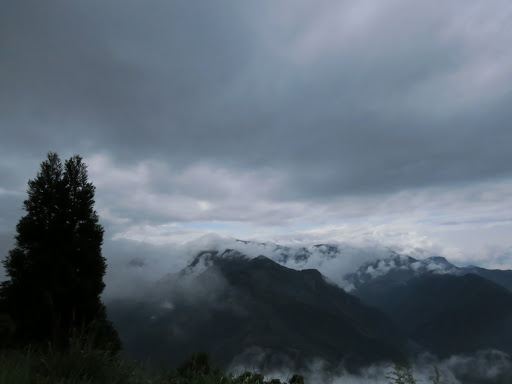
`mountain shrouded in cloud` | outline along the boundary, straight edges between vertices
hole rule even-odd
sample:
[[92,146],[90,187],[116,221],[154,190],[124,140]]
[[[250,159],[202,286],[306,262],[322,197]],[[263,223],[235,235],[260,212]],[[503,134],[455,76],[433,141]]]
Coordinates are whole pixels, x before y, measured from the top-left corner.
[[367,304],[380,309],[387,313],[401,330],[419,344],[440,356],[448,356],[454,354],[471,353],[477,350],[494,349],[511,353],[512,337],[512,329],[510,319],[512,319],[512,270],[489,270],[472,266],[457,267],[441,257],[431,257],[421,260],[396,253],[387,258],[364,263],[360,268],[346,276],[351,292]]
[[[358,249],[332,244],[320,244],[308,247],[281,246],[277,244],[233,240],[235,248],[218,250],[213,247],[195,253],[186,267],[177,272],[167,273],[141,289],[140,296],[111,298],[108,303],[109,313],[120,333],[128,354],[139,359],[176,363],[197,349],[207,351],[220,365],[232,368],[266,366],[270,371],[293,367],[311,375],[350,375],[347,370],[362,377],[381,370],[379,366],[397,358],[408,357],[426,379],[432,363],[440,367],[456,382],[471,382],[476,377],[494,377],[493,382],[505,383],[512,366],[507,359],[512,341],[512,292],[505,287],[512,283],[511,271],[495,271],[469,267],[457,267],[441,256],[418,259],[388,250],[373,250],[352,274],[345,274],[343,280],[351,290],[349,294],[315,269],[303,268],[313,261],[327,271],[331,261],[356,253]],[[464,363],[472,359],[476,363],[495,367],[492,375]],[[360,255],[368,254],[369,249],[360,249]],[[312,369],[314,360],[321,366]],[[136,268],[144,268],[143,264],[136,263]],[[227,243],[217,243],[219,249]]]
[[216,251],[222,253],[227,249],[234,249],[251,258],[263,255],[286,267],[294,269],[317,269],[332,282],[350,292],[364,284],[363,288],[358,291],[358,295],[364,295],[365,290],[378,292],[382,284],[400,284],[413,277],[428,273],[461,275],[471,273],[477,274],[509,289],[512,285],[509,270],[494,270],[470,266],[458,267],[441,257],[435,256],[425,250],[417,249],[412,254],[400,253],[386,247],[378,246],[358,246],[345,243],[328,243],[296,245],[282,245],[271,242],[258,242],[213,236],[205,236],[197,241],[193,241],[180,246],[153,246],[139,242],[116,241],[106,247],[117,245],[117,248],[106,248],[108,252],[118,256],[110,260],[110,267],[107,272],[105,298],[133,297],[141,295],[141,288],[153,283],[167,273],[175,273],[191,264],[198,253],[205,250]]
[[215,251],[204,251],[184,270],[161,280],[148,291],[145,299],[136,301],[120,300],[109,303],[109,312],[120,333],[128,353],[142,360],[149,359],[154,362],[162,360],[175,365],[198,349],[208,352],[219,365],[226,367],[238,361],[247,361],[256,350],[267,355],[266,366],[270,368],[279,367],[288,362],[294,366],[305,366],[312,358],[320,358],[336,366],[341,362],[351,369],[379,361],[401,357],[402,340],[400,334],[383,314],[362,304],[357,298],[347,294],[341,289],[325,281],[317,270],[298,271],[286,268],[261,255],[251,259],[236,251],[228,250],[222,253]]
[[502,286],[512,292],[512,270],[491,270],[472,266],[458,267],[449,262],[444,257],[436,256],[432,256],[425,259],[419,260],[407,255],[401,255],[391,251],[389,257],[381,258],[363,263],[355,272],[348,273],[344,278],[348,284],[349,289],[356,289],[359,295],[365,295],[365,291],[371,296],[390,288],[401,286],[408,281],[416,277],[435,275],[448,275],[461,276],[469,274],[474,274],[487,279],[497,284]]

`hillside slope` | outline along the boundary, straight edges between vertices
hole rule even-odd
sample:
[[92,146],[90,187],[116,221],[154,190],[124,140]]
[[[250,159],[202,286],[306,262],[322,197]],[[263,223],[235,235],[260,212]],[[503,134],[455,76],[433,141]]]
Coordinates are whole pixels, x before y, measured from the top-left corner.
[[109,304],[109,315],[118,329],[127,352],[137,359],[176,364],[192,352],[207,351],[221,367],[227,367],[231,363],[254,358],[257,350],[259,361],[267,367],[293,362],[299,367],[316,356],[335,365],[343,361],[351,369],[373,362],[401,357],[400,349],[403,340],[387,317],[379,311],[363,305],[359,299],[331,284],[316,270],[298,271],[284,267],[263,256],[249,259],[235,251],[228,250],[222,254],[216,251],[200,253],[191,265],[178,274],[170,275],[160,281],[146,299],[138,302],[118,301]]

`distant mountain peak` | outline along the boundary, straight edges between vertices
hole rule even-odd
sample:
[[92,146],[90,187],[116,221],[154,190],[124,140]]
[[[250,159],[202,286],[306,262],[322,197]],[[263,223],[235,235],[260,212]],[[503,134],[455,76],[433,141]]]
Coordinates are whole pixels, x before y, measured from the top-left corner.
[[438,264],[442,264],[452,266],[454,265],[449,262],[448,262],[446,258],[441,256],[431,256],[424,260],[426,262],[432,262]]
[[391,252],[388,257],[365,263],[358,268],[356,272],[345,275],[346,287],[350,287],[349,290],[357,295],[365,295],[373,290],[381,290],[385,287],[399,286],[406,283],[412,279],[425,276],[447,275],[462,276],[472,273],[492,281],[512,291],[512,271],[495,271],[473,266],[459,267],[449,262],[445,257],[439,256],[433,256],[419,260],[412,257]]
[[317,250],[321,253],[332,254],[338,254],[340,253],[339,248],[336,244],[318,244],[311,247],[315,250]]
[[[498,282],[511,290],[512,284],[508,281],[507,272],[497,272],[490,276],[488,271],[481,268],[471,267],[459,267],[451,263],[445,257],[438,255],[420,259],[396,251],[388,247],[358,247],[345,243],[320,243],[308,246],[292,245],[282,245],[271,242],[262,242],[237,239],[223,248],[218,243],[216,248],[208,249],[198,253],[186,271],[191,273],[195,273],[215,264],[222,264],[231,259],[250,260],[259,256],[264,256],[280,265],[297,270],[316,268],[336,284],[348,291],[356,290],[363,285],[370,282],[380,284],[387,280],[391,280],[399,284],[403,283],[414,277],[426,274],[450,274],[458,276],[472,272]],[[353,268],[355,262],[359,262],[359,268],[351,273],[348,268]]]
[[461,275],[465,273],[465,269],[457,267],[449,262],[443,256],[434,256],[421,260],[416,259],[408,255],[402,255],[390,250],[389,256],[365,263],[354,273],[346,274],[345,279],[356,289],[374,280],[382,281],[384,279],[393,281],[396,283],[403,283],[414,277],[426,274],[444,274]]

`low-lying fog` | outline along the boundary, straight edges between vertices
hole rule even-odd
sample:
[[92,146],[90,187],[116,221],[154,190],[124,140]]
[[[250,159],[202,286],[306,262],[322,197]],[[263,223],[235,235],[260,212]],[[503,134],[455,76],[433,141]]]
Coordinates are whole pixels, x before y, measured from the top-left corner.
[[[435,367],[437,367],[442,383],[447,384],[510,384],[512,379],[512,361],[510,356],[501,352],[489,350],[490,351],[480,351],[470,356],[462,355],[457,355],[444,359],[438,359],[431,355],[423,355],[410,365],[415,379],[419,383],[431,383],[436,374]],[[359,374],[351,374],[341,369],[335,374],[326,373],[325,365],[320,359],[312,362],[306,369],[300,372],[304,377],[306,383],[313,384],[388,384],[390,381],[389,377],[393,377],[393,363],[374,365],[367,367]],[[246,369],[251,370],[265,359],[264,354],[255,352],[254,359],[250,362],[235,364],[230,368],[231,372],[240,373]],[[277,371],[264,372],[267,379],[276,378],[283,380],[290,379],[295,372],[287,367]]]

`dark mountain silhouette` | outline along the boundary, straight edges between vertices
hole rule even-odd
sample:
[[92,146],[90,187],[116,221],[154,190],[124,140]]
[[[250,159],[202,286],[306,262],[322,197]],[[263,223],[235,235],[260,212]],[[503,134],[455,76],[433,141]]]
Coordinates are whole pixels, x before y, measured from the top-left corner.
[[462,268],[457,267],[447,261],[444,257],[434,256],[423,260],[419,260],[410,256],[391,252],[388,257],[364,263],[354,272],[346,275],[345,279],[353,285],[355,289],[365,288],[373,284],[384,285],[388,283],[395,284],[403,283],[412,278],[426,274],[443,274],[462,275],[468,273]]
[[489,348],[512,353],[512,293],[508,289],[512,284],[511,271],[497,271],[474,267],[458,267],[438,256],[420,260],[388,250],[385,258],[365,263],[356,272],[345,277],[352,286],[350,295],[328,280],[316,270],[307,269],[299,271],[278,264],[291,260],[290,265],[298,266],[314,254],[327,260],[343,256],[343,252],[354,250],[325,244],[304,248],[262,244],[272,258],[261,256],[252,259],[233,249],[203,251],[184,269],[161,279],[138,301],[117,301],[108,304],[109,313],[119,331],[126,349],[131,356],[143,360],[150,359],[155,365],[162,361],[175,365],[193,352],[207,351],[219,365],[225,368],[234,362],[252,361],[254,367],[285,365],[289,367],[300,366],[316,356],[334,364],[341,362],[353,368],[377,361],[428,350],[440,356],[473,352]]
[[457,276],[446,274],[426,274],[409,279],[405,282],[384,284],[382,278],[379,283],[380,287],[373,281],[370,289],[359,288],[365,300],[387,313],[406,334],[417,343],[440,356],[447,356],[453,354],[470,353],[485,349],[497,349],[512,354],[512,293],[503,287],[482,277],[472,274]]
[[472,266],[462,268],[469,273],[475,274],[491,281],[506,288],[512,292],[512,270],[507,270],[487,269],[479,267],[473,266]]
[[512,270],[492,270],[473,266],[463,267],[458,267],[452,264],[443,257],[437,256],[430,257],[422,261],[406,255],[401,255],[393,252],[389,257],[365,263],[354,272],[346,275],[345,279],[353,288],[352,293],[359,297],[367,304],[378,307],[383,300],[388,300],[389,292],[399,288],[412,279],[424,276],[446,275],[461,276],[472,274],[482,277],[495,283],[503,287],[512,292]]
[[443,356],[462,353],[470,353],[489,348],[512,353],[512,271],[492,270],[472,266],[466,267],[458,267],[450,263],[444,257],[431,257],[424,260],[418,260],[409,256],[395,254],[390,257],[363,264],[357,271],[344,277],[354,288],[351,292],[367,304],[380,309],[390,316],[400,329],[415,342],[434,353]]
[[126,350],[133,357],[143,360],[149,359],[157,364],[161,361],[175,365],[192,353],[200,351],[208,352],[220,367],[227,367],[238,355],[238,360],[249,357],[255,351],[265,355],[264,366],[269,367],[293,363],[300,367],[316,356],[334,364],[343,363],[352,369],[377,361],[401,358],[400,348],[404,340],[384,314],[361,303],[359,299],[330,283],[316,270],[293,270],[282,266],[264,256],[249,259],[232,249],[222,253],[215,251],[202,251],[189,266],[177,274],[168,275],[157,284],[146,300],[113,302],[109,304],[109,313],[119,332]]

